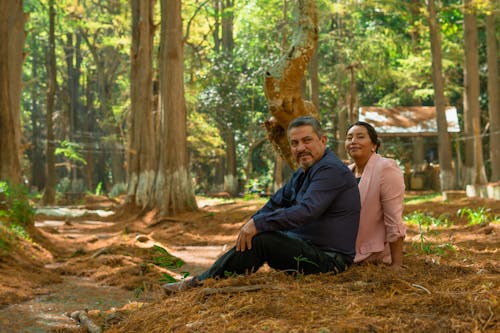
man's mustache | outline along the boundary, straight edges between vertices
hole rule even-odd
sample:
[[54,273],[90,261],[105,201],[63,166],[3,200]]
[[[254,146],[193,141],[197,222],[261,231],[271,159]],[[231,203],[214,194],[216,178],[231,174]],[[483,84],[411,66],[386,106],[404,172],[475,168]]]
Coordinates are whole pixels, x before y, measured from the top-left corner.
[[309,151],[305,151],[300,153],[296,156],[299,158],[303,156],[308,156],[306,155],[312,156],[312,155]]

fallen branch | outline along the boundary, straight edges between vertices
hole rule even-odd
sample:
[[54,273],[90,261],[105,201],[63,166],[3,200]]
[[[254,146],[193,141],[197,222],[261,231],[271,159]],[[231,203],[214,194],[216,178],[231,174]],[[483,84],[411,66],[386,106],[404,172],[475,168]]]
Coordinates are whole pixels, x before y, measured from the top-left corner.
[[86,328],[89,333],[100,333],[102,332],[101,328],[91,321],[87,315],[87,311],[76,311],[70,314],[70,318],[71,318],[79,323],[82,327]]

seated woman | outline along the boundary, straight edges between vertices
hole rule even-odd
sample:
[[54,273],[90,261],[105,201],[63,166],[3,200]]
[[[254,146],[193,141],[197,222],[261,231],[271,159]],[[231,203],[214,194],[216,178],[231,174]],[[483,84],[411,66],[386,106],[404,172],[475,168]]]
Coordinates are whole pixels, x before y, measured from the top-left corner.
[[402,267],[403,259],[403,241],[406,234],[406,229],[402,219],[404,192],[405,188],[403,175],[397,164],[393,159],[381,157],[377,154],[380,143],[378,136],[373,126],[365,122],[358,121],[349,127],[346,137],[345,146],[346,150],[354,162],[349,167],[353,172],[359,185],[361,200],[361,211],[360,220],[356,243],[356,254],[354,262],[383,262],[397,268]]

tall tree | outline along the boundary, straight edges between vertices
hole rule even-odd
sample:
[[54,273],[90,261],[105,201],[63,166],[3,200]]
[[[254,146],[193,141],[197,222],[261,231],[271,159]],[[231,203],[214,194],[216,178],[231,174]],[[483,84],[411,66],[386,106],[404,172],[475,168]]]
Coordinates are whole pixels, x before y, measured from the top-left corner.
[[154,181],[157,167],[156,150],[156,138],[153,121],[153,68],[153,48],[154,26],[153,20],[154,0],[134,0],[131,2],[132,8],[132,37],[131,60],[131,106],[128,151],[128,190],[129,200],[142,208],[152,208],[153,203]]
[[466,161],[465,165],[466,179],[466,184],[482,185],[487,183],[483,159],[483,152],[481,140],[480,111],[479,99],[480,95],[478,47],[477,24],[476,10],[472,0],[464,0],[464,19],[463,23],[464,27],[464,106],[465,123],[466,147]]
[[8,0],[0,2],[0,71],[2,74],[0,78],[0,131],[2,134],[0,136],[0,179],[9,181],[16,184],[21,183],[20,142],[21,131],[20,120],[21,70],[24,58],[23,51],[25,36],[24,28],[25,18],[23,11],[23,1]]
[[490,181],[492,182],[496,182],[500,181],[500,100],[498,62],[498,48],[495,27],[497,27],[496,22],[496,13],[499,8],[494,6],[494,1],[490,1],[491,8],[489,10],[486,16],[487,48],[488,80],[488,95],[489,123],[490,125],[489,130],[490,136],[489,136],[491,171],[492,171]]
[[55,200],[56,169],[55,168],[55,140],[53,124],[54,125],[53,119],[57,81],[56,74],[55,33],[55,7],[54,0],[49,0],[48,15],[49,13],[49,43],[47,53],[47,71],[48,75],[46,121],[47,135],[46,158],[46,167],[47,179],[43,197],[44,204],[53,204]]
[[182,33],[181,0],[161,0],[161,19],[160,54],[159,64],[160,68],[160,82],[159,109],[161,116],[160,139],[159,145],[160,149],[159,167],[156,179],[156,205],[160,210],[160,215],[169,215],[184,211],[196,210],[197,206],[191,182],[187,149],[186,116],[186,108],[184,90],[184,58]]
[[295,118],[302,115],[311,115],[320,117],[312,102],[303,100],[301,93],[301,82],[304,76],[304,72],[317,46],[318,36],[317,1],[298,0],[296,4],[295,13],[297,25],[294,30],[293,42],[288,51],[273,68],[266,73],[264,85],[264,91],[272,117],[265,124],[268,136],[274,148],[284,159],[291,166],[295,169],[296,164],[291,155],[286,132],[289,123]]
[[449,190],[455,188],[455,180],[452,163],[452,155],[450,139],[448,132],[448,126],[446,118],[446,105],[444,91],[444,83],[442,71],[441,33],[440,29],[440,25],[436,17],[436,12],[434,0],[428,0],[427,6],[428,6],[430,37],[432,57],[432,75],[434,87],[434,98],[436,109],[438,133],[438,142],[440,174],[440,182],[441,190]]

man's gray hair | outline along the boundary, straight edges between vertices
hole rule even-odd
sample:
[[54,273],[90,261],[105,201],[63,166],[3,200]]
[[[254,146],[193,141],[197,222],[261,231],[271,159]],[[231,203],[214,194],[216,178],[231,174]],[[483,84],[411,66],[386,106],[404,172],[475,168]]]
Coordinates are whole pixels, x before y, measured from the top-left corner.
[[287,130],[287,134],[293,128],[294,128],[307,125],[312,127],[314,131],[320,139],[323,135],[323,130],[318,120],[315,118],[311,116],[302,116],[294,119],[290,122]]

